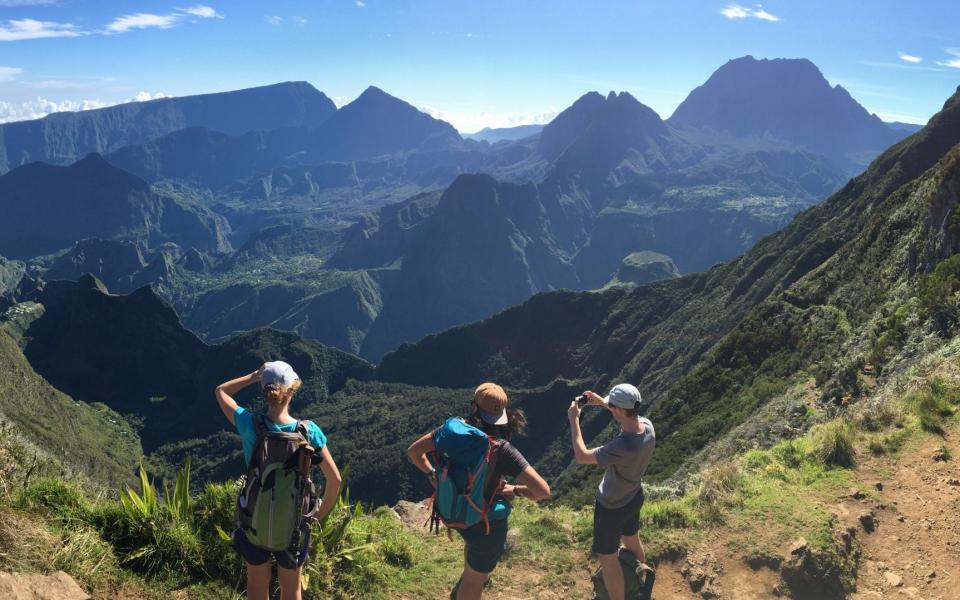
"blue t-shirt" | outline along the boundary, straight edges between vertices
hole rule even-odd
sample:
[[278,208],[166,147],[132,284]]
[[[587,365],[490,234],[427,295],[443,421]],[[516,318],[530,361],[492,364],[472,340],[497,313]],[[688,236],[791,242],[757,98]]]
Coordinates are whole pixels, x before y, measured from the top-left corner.
[[[234,424],[241,438],[245,461],[248,466],[252,457],[253,447],[256,441],[256,428],[253,419],[259,414],[247,410],[239,406],[234,413]],[[318,425],[312,421],[306,421],[309,441],[310,445],[319,450],[326,445],[326,437]],[[294,432],[296,428],[296,422],[280,425],[274,423],[267,418],[266,422],[268,431]]]

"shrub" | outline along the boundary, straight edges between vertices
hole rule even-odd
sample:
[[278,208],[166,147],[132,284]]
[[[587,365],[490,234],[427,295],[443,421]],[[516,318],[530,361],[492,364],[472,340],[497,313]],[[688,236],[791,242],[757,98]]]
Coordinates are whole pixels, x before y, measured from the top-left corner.
[[41,510],[62,520],[88,520],[90,511],[90,506],[81,489],[77,486],[58,479],[45,477],[37,480],[24,489],[20,490],[16,497],[14,505],[23,510]]
[[659,528],[690,528],[698,524],[699,519],[690,497],[684,497],[679,499],[654,501],[645,503],[640,512],[641,524]]
[[803,439],[791,439],[782,441],[771,448],[770,452],[774,459],[786,467],[793,469],[799,468],[803,463],[807,453],[806,446]]
[[819,463],[825,466],[852,467],[855,463],[855,435],[852,426],[843,420],[836,420],[815,427],[810,433],[810,456]]
[[942,419],[951,416],[955,410],[952,402],[956,397],[956,390],[948,385],[941,379],[937,378],[910,392],[905,399],[904,402],[917,417],[921,428],[925,431],[933,433],[943,433]]

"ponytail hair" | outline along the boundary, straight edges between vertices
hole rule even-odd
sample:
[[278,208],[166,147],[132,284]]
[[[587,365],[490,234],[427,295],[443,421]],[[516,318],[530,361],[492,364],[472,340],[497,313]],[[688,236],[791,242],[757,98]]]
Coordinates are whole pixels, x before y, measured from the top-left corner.
[[301,385],[301,381],[297,379],[289,386],[285,386],[281,384],[271,384],[264,388],[264,399],[269,407],[278,408],[290,401],[295,393]]

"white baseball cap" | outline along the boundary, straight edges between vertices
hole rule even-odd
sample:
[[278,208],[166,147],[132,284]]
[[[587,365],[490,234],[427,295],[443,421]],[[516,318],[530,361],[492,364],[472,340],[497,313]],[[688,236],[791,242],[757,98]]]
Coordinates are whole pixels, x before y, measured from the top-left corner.
[[273,385],[277,384],[289,389],[294,382],[300,379],[298,375],[289,364],[283,361],[272,361],[264,364],[261,374],[260,383],[261,389]]
[[639,390],[633,385],[626,383],[622,383],[613,387],[604,399],[604,403],[610,405],[626,409],[635,409],[639,410],[642,400]]

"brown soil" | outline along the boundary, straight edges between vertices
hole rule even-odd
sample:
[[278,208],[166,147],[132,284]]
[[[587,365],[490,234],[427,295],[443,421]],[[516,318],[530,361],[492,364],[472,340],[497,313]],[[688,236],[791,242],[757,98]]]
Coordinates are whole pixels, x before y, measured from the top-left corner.
[[[956,457],[960,456],[960,435],[954,429],[943,437],[930,436],[913,448],[907,450],[899,460],[866,458],[858,469],[858,478],[873,491],[874,496],[860,502],[874,509],[878,522],[875,532],[859,536],[864,550],[864,560],[859,573],[857,593],[851,597],[856,600],[887,598],[920,598],[928,600],[948,600],[960,597],[960,507],[960,468]],[[933,456],[940,446],[948,447],[955,458],[946,461],[934,460]],[[876,490],[871,486],[879,481],[884,489]]]

